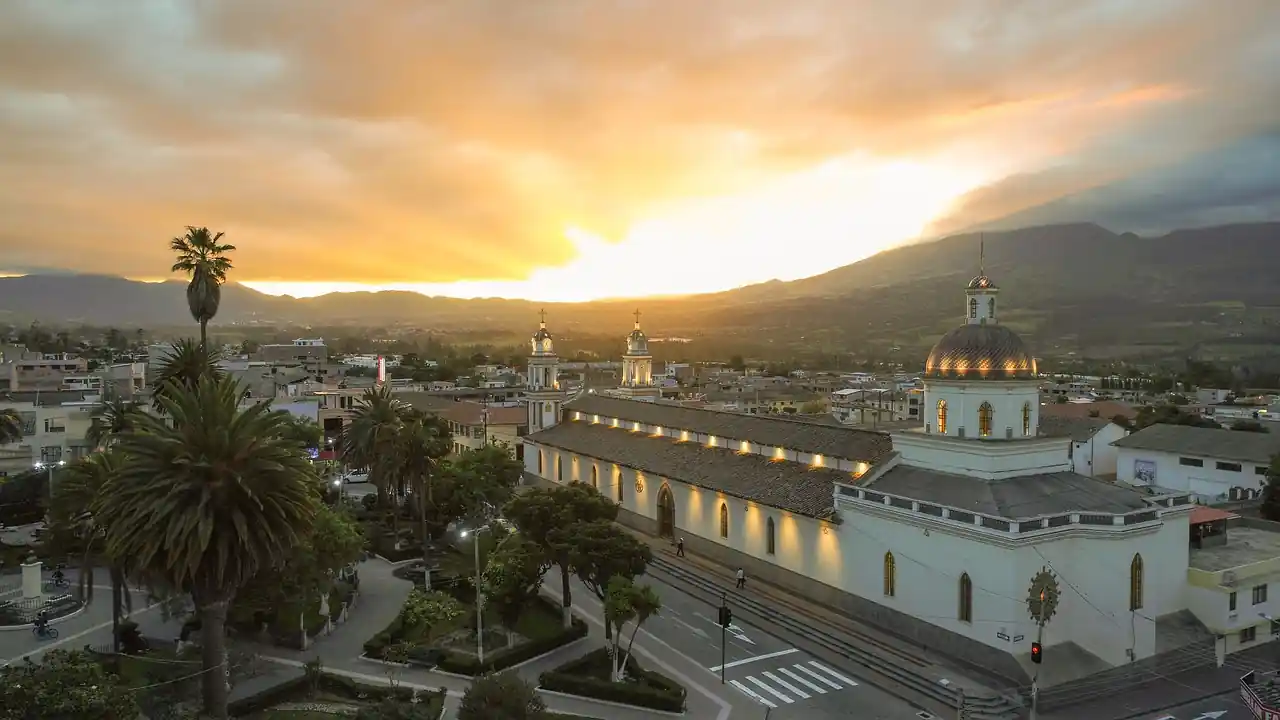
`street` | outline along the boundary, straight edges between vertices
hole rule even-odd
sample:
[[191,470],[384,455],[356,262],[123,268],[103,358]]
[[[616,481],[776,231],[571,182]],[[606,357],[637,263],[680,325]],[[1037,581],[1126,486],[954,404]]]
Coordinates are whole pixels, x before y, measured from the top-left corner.
[[1176,708],[1168,709],[1143,717],[1143,720],[1253,720],[1253,715],[1241,702],[1238,692],[1230,692],[1212,698]]

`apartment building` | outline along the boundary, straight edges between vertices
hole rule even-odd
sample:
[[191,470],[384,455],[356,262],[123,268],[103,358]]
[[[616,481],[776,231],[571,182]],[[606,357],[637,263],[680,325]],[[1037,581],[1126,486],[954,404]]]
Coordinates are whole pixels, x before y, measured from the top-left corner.
[[72,461],[82,458],[92,450],[85,437],[92,422],[93,413],[100,403],[99,396],[81,391],[0,392],[0,409],[15,410],[23,420],[23,437],[17,442],[0,446],[0,476],[8,476],[24,472],[37,465]]
[[67,377],[83,376],[88,374],[88,364],[86,360],[75,355],[67,353],[49,354],[19,350],[11,353],[5,353],[0,368],[0,375],[3,379],[3,387],[10,391],[54,391],[61,390]]
[[524,444],[522,439],[527,433],[527,411],[521,404],[491,405],[466,401],[451,403],[439,411],[439,416],[448,422],[453,438],[455,454],[468,449],[478,449],[486,444],[503,443],[509,447],[512,457],[523,461]]
[[322,339],[295,339],[292,343],[262,345],[259,350],[251,359],[257,361],[280,367],[299,367],[318,383],[335,382],[343,376],[344,366],[329,363],[328,350]]

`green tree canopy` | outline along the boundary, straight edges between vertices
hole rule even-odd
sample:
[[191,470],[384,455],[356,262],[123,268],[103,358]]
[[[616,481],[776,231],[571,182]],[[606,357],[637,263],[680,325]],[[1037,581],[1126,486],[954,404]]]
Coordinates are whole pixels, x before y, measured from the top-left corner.
[[544,575],[549,566],[540,547],[524,538],[520,533],[513,533],[503,540],[489,556],[481,580],[486,605],[496,610],[509,632],[513,632],[524,610],[532,600],[538,596]]
[[1266,485],[1264,489],[1259,509],[1261,515],[1265,520],[1280,521],[1280,453],[1272,456],[1270,464],[1266,474]]
[[222,243],[223,232],[212,233],[207,227],[187,226],[185,235],[170,240],[170,249],[177,255],[170,271],[186,273],[190,278],[186,294],[191,317],[200,324],[200,346],[207,348],[207,324],[216,316],[220,305],[222,285],[226,282],[227,274],[233,267],[228,254],[236,249],[233,245]]
[[532,686],[512,671],[500,674],[483,676],[474,681],[465,693],[458,710],[458,720],[543,720],[547,715],[545,705]]
[[38,664],[28,659],[0,668],[0,720],[82,720],[90,717],[96,720],[136,720],[139,715],[139,707],[132,690],[124,685],[118,677],[105,671],[102,665],[86,653],[78,651],[71,652],[54,649],[44,654]]
[[[578,523],[564,528],[553,533],[562,537],[561,542],[570,548],[570,565],[579,579],[603,603],[606,599],[609,583],[616,578],[631,580],[644,573],[653,555],[650,547],[613,523],[601,520],[587,523]],[[605,622],[606,638],[611,636],[612,623]]]

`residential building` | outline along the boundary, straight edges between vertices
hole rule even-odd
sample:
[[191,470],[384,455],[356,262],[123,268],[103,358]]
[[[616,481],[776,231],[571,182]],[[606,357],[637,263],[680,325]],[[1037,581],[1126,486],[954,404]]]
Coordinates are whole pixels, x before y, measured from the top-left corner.
[[1255,494],[1265,486],[1265,476],[1272,457],[1280,452],[1280,435],[1273,434],[1167,424],[1155,424],[1114,442],[1117,449],[1117,480],[1168,491],[1190,493],[1200,502],[1211,503],[1238,499],[1247,492]]
[[0,409],[12,409],[23,419],[23,437],[17,442],[0,446],[0,475],[8,476],[27,471],[35,465],[74,461],[88,454],[92,449],[85,437],[92,422],[93,411],[101,404],[97,395],[77,391],[31,391],[0,393]]
[[64,387],[64,378],[88,375],[88,364],[86,360],[75,355],[66,353],[44,354],[36,352],[23,352],[20,356],[11,359],[6,356],[4,361],[0,366],[5,381],[3,386],[10,391],[57,391]]
[[1188,606],[1209,632],[1217,638],[1216,649],[1220,660],[1225,654],[1275,640],[1280,634],[1280,623],[1273,619],[1280,616],[1280,524],[1248,518],[1241,518],[1223,510],[1207,507],[1197,507],[1192,511],[1187,596]]
[[303,369],[311,378],[320,383],[335,381],[343,376],[342,366],[329,364],[328,349],[325,345],[323,339],[296,339],[292,343],[262,345],[252,359],[283,367],[298,367]]
[[1115,480],[1117,472],[1118,449],[1112,444],[1128,434],[1128,429],[1114,423],[1110,418],[1057,416],[1044,412],[1053,405],[1042,406],[1040,421],[1040,434],[1050,437],[1068,437],[1071,441],[1068,452],[1073,472],[1094,477]]
[[478,449],[487,444],[501,443],[509,447],[513,457],[523,460],[523,438],[527,431],[527,410],[519,404],[487,406],[476,402],[461,401],[451,403],[439,412],[440,417],[448,422],[453,438],[455,454],[470,449]]

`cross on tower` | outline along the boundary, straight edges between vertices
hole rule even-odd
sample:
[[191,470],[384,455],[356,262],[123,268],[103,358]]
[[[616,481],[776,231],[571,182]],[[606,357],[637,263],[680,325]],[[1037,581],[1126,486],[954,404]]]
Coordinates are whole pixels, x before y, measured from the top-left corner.
[[540,318],[540,322],[543,327],[545,327],[545,322],[546,312],[544,308],[539,311]]
[[640,319],[641,313],[639,309],[636,309],[634,313],[635,319],[635,325],[638,329],[640,324]]
[[980,267],[979,276],[985,276],[985,239],[984,234],[980,234]]

